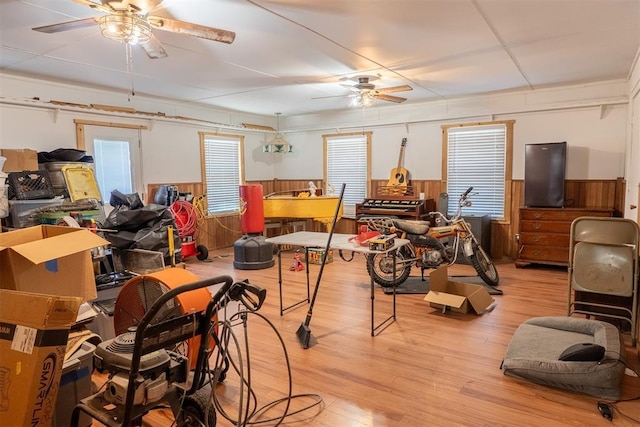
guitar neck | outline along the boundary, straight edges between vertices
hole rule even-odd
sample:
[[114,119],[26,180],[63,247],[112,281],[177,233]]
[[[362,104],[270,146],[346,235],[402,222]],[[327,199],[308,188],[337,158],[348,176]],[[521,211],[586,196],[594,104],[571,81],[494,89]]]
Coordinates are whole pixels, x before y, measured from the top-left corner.
[[405,146],[406,146],[407,138],[403,138],[402,140],[401,149],[399,153],[398,163],[397,166],[397,170],[398,170],[402,167],[402,163]]

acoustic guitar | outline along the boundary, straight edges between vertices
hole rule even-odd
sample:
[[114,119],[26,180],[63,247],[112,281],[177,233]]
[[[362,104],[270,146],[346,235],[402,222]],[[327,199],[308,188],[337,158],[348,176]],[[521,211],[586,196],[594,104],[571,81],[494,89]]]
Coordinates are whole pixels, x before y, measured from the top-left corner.
[[403,138],[399,155],[397,167],[392,169],[390,174],[390,178],[387,184],[388,187],[398,187],[397,190],[404,194],[406,190],[408,178],[408,170],[402,167],[404,156],[404,150],[407,142],[407,138]]

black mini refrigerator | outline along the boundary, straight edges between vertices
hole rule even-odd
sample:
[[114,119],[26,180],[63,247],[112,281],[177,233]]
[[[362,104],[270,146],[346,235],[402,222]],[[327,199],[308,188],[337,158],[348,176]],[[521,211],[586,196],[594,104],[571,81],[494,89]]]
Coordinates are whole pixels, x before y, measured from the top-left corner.
[[528,207],[564,207],[564,193],[566,158],[566,142],[555,142],[553,143],[525,144],[525,151],[524,203]]

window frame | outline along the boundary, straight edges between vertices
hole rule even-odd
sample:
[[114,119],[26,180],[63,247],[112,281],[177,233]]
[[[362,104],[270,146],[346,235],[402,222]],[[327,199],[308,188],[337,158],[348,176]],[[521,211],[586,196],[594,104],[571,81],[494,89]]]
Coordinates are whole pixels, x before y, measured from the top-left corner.
[[[203,193],[207,194],[207,180],[205,146],[205,141],[208,137],[221,138],[236,139],[238,143],[239,180],[239,184],[242,185],[245,183],[245,166],[244,143],[244,136],[233,134],[226,134],[214,132],[204,132],[199,132],[201,169],[201,181],[203,188]],[[216,212],[210,213],[208,204],[207,202],[206,213],[206,217],[214,217],[235,216],[240,214],[241,210],[240,204],[238,205],[237,210],[220,212]],[[239,192],[239,188],[235,191]]]
[[[365,193],[363,199],[369,196],[371,189],[371,162],[372,140],[372,131],[367,131],[365,132],[352,132],[348,133],[326,134],[322,135],[323,141],[323,152],[324,156],[323,175],[323,179],[325,187],[329,184],[328,179],[328,169],[329,163],[328,150],[329,138],[338,138],[354,136],[365,136],[366,152],[366,166]],[[353,207],[353,214],[349,211],[343,202],[343,208],[345,211],[344,218],[350,218],[355,219],[355,203]],[[335,188],[336,192],[338,192],[339,188]]]
[[513,186],[512,172],[513,150],[513,132],[515,120],[501,120],[499,121],[494,121],[444,125],[441,126],[442,132],[442,170],[441,191],[447,193],[448,175],[448,131],[453,128],[472,127],[499,125],[505,125],[505,156],[503,218],[492,218],[491,221],[503,224],[511,224],[511,210]]
[[[76,135],[76,149],[84,151],[88,150],[87,141],[88,133],[86,126],[113,128],[120,130],[128,130],[137,131],[137,136],[129,143],[135,143],[135,147],[130,144],[130,149],[135,148],[136,153],[131,153],[132,181],[134,192],[138,194],[144,202],[147,195],[145,186],[142,175],[143,171],[142,162],[142,131],[148,130],[148,126],[122,123],[105,122],[79,119],[74,119]],[[110,199],[101,201],[107,206],[109,206]],[[117,135],[114,140],[120,139]],[[106,140],[112,139],[107,136]],[[108,134],[107,130],[104,134]],[[91,146],[94,146],[92,141]]]

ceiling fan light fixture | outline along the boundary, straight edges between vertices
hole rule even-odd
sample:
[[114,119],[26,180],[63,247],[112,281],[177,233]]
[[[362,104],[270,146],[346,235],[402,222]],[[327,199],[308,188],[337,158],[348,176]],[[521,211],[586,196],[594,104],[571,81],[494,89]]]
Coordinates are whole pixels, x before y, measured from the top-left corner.
[[372,106],[375,102],[375,98],[372,93],[366,92],[362,92],[353,98],[352,103],[353,106],[362,107],[367,107]]
[[146,43],[151,37],[151,27],[146,21],[131,13],[119,13],[101,16],[103,17],[98,18],[101,34],[105,37],[112,40],[133,45]]

